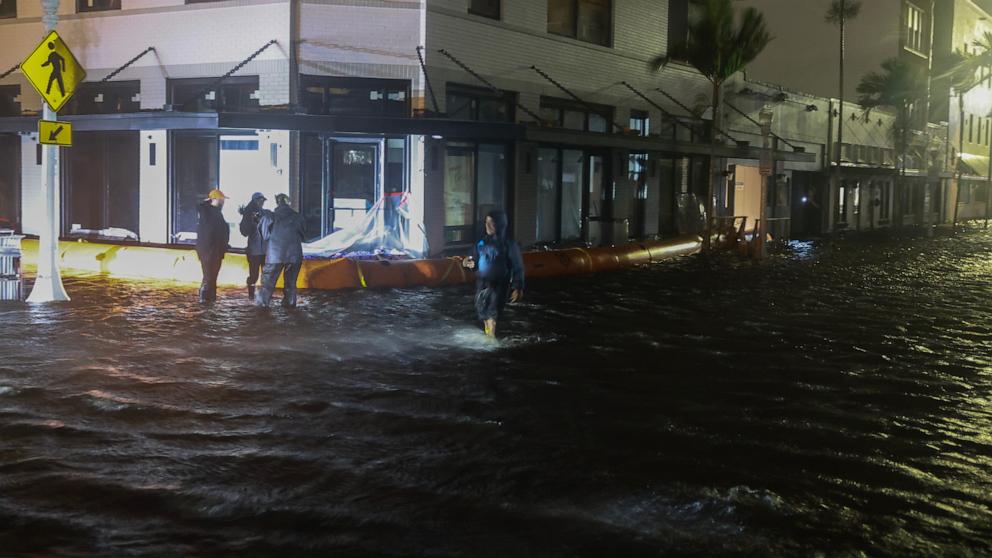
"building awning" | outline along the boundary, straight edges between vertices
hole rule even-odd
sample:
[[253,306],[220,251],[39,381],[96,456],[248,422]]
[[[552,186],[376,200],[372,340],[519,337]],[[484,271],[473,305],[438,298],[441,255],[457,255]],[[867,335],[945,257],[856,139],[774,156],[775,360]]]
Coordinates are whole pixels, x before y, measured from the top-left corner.
[[[658,151],[667,153],[708,156],[711,152],[710,143],[697,143],[671,140],[657,137],[611,134],[598,134],[554,128],[544,128],[528,127],[524,138],[529,141],[581,147],[595,147],[628,149],[634,151]],[[736,146],[718,145],[712,150],[718,157],[759,160],[763,148],[754,146]],[[784,151],[777,150],[772,152],[775,160],[810,163],[817,161],[815,153]]]
[[[514,141],[519,140],[583,147],[613,148],[706,156],[713,152],[719,157],[759,160],[762,152],[761,147],[719,145],[713,148],[707,143],[696,143],[653,137],[585,132],[553,128],[536,127],[518,123],[483,122],[430,118],[408,118],[311,115],[276,112],[242,113],[199,113],[168,111],[150,111],[141,113],[62,116],[57,118],[73,123],[75,132],[102,131],[172,130],[283,130],[319,133],[381,135],[427,135],[441,138],[489,141]],[[28,133],[37,131],[38,116],[0,117],[0,132],[17,132]],[[784,151],[773,151],[775,160],[809,163],[817,161],[814,153]]]
[[[165,111],[149,111],[139,113],[61,116],[57,118],[73,123],[75,132],[100,131],[162,130],[279,130],[349,134],[402,135],[421,135],[503,141],[522,139],[524,126],[519,124],[466,121],[443,119],[337,116],[276,113],[200,113]],[[0,132],[37,132],[38,116],[0,117]]]
[[963,158],[958,159],[957,172],[961,173],[961,178],[968,180],[981,180],[985,181],[989,179],[989,157],[965,153]]

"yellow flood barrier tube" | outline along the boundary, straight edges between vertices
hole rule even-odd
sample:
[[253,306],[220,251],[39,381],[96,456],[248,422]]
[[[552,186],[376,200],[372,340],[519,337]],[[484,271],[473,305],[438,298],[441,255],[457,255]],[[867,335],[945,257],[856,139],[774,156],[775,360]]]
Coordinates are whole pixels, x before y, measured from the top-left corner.
[[[305,260],[297,283],[299,288],[322,290],[370,288],[440,287],[470,282],[475,276],[461,267],[461,258],[412,260],[385,260],[317,259]],[[202,277],[196,251],[184,248],[76,241],[61,241],[60,246],[60,265],[67,275],[82,273],[96,273],[118,278],[169,281],[198,284]],[[632,243],[614,247],[576,248],[523,253],[523,259],[526,277],[535,278],[595,273],[646,264],[698,252],[702,240],[695,235],[655,241]],[[229,253],[225,256],[217,284],[224,286],[243,286],[248,273],[246,257],[242,254]],[[25,239],[22,243],[24,268],[31,269],[36,266],[38,245],[37,239]]]

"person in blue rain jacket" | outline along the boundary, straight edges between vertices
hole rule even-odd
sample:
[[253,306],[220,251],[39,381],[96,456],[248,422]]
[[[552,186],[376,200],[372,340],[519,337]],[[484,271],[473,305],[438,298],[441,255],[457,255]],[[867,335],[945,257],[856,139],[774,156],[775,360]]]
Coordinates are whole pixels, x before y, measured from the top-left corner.
[[476,271],[476,295],[475,300],[478,317],[483,322],[486,335],[495,338],[496,326],[507,301],[516,302],[522,299],[524,290],[524,270],[520,247],[508,234],[508,217],[503,211],[493,210],[488,213],[485,220],[485,236],[474,245],[471,256],[463,260],[463,266]]

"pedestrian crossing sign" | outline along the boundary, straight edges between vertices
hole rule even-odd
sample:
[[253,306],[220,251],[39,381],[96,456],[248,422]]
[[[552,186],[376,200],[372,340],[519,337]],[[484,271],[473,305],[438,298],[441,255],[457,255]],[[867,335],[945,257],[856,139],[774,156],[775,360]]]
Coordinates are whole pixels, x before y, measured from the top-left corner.
[[85,79],[86,73],[57,32],[52,31],[19,66],[31,84],[54,111],[58,111],[72,96],[79,84]]

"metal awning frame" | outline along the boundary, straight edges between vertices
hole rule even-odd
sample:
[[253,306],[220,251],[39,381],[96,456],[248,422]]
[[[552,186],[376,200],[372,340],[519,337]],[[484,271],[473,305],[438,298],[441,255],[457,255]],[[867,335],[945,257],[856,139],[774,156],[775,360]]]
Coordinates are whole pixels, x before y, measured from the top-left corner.
[[[720,145],[713,147],[708,143],[695,143],[662,138],[617,134],[596,133],[532,126],[520,123],[501,123],[453,120],[449,119],[336,116],[277,113],[198,113],[171,111],[149,111],[139,113],[59,116],[60,120],[72,122],[75,132],[104,131],[176,130],[231,131],[256,130],[286,130],[319,133],[377,135],[423,135],[440,138],[486,141],[525,141],[591,148],[612,148],[691,155],[708,156],[712,152],[719,157],[759,160],[761,147]],[[0,132],[32,133],[37,131],[39,116],[0,117]],[[812,153],[784,151],[773,151],[775,160],[810,163],[815,161],[816,155]]]

